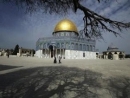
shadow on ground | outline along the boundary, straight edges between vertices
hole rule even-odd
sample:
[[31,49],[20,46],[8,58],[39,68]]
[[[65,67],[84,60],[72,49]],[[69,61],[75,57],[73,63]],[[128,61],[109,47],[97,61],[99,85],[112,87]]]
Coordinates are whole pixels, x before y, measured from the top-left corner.
[[118,78],[113,78],[107,79],[102,77],[102,74],[88,70],[82,70],[77,68],[71,67],[39,67],[41,68],[36,68],[23,70],[16,72],[14,72],[9,74],[1,75],[0,78],[0,85],[1,83],[0,90],[0,97],[5,98],[130,98],[130,79],[122,77]]
[[1,65],[0,63],[0,71],[7,70],[7,69],[11,69],[21,67],[23,66],[15,66],[5,65]]

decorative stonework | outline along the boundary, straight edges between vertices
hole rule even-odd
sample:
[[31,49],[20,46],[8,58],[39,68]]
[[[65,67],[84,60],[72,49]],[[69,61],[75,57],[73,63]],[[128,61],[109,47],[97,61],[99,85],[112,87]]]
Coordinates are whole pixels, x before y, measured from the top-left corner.
[[[64,20],[66,21],[62,21],[57,24],[55,28],[53,33],[53,37],[49,37],[39,38],[37,42],[36,43],[36,52],[35,56],[42,58],[51,58],[61,56],[62,58],[71,59],[88,59],[86,58],[90,59],[88,58],[95,59],[96,57],[95,48],[95,44],[96,44],[95,40],[90,39],[86,38],[80,38],[79,34],[76,27],[74,23],[68,20]],[[69,26],[64,27],[64,24]],[[91,53],[90,54],[90,55],[87,54]]]

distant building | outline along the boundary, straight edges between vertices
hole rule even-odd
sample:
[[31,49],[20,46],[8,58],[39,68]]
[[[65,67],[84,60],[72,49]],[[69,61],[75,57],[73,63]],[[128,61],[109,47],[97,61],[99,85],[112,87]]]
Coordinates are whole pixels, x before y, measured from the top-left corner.
[[125,52],[124,51],[120,51],[115,45],[111,44],[110,47],[109,45],[107,51],[104,51],[102,57],[105,59],[114,59],[112,60],[124,59],[125,57]]
[[[92,39],[83,38],[79,38],[79,34],[76,26],[73,22],[67,19],[64,19],[57,23],[57,24],[55,28],[53,34],[52,32],[53,37],[47,37],[39,38],[37,42],[36,43],[36,52],[35,56],[39,57],[40,58],[51,58],[61,56],[62,58],[69,59],[96,59],[96,55],[95,48],[96,41]],[[47,28],[49,28],[48,26]]]
[[21,48],[20,47],[18,52],[17,55],[13,55],[13,51],[15,50],[11,49],[1,49],[0,47],[0,56],[7,56],[7,54],[14,56],[19,56],[17,57],[26,56],[32,56],[33,57],[34,56],[35,50],[31,49]]
[[4,49],[0,48],[0,56],[7,56],[7,54],[12,55],[13,51],[13,49]]
[[7,52],[6,54],[6,49],[4,49],[0,48],[0,56],[6,56]]
[[17,56],[21,57],[22,56],[29,56],[33,57],[34,56],[34,52],[36,52],[32,49],[21,48],[23,47],[19,48],[19,53],[18,51]]

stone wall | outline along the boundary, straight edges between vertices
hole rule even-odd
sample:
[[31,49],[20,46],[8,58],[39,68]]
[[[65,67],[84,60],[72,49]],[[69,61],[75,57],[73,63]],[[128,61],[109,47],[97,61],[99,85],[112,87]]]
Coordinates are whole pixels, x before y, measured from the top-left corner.
[[[81,51],[69,50],[65,50],[65,59],[96,59],[96,52],[85,51]],[[45,54],[45,55],[42,54],[42,50],[38,50],[38,52],[37,50],[35,56],[39,58],[49,58],[49,54]],[[59,55],[64,58],[64,55],[58,53],[57,55],[59,56]]]
[[96,59],[96,52],[82,51],[69,50],[65,50],[65,58],[68,59]]

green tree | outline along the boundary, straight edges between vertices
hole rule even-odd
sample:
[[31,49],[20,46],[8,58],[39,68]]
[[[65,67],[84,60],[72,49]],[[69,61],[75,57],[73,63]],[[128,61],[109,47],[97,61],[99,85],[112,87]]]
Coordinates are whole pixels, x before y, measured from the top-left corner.
[[14,49],[13,54],[13,55],[17,55],[17,54],[19,51],[19,45],[17,44]]
[[[84,34],[85,34],[85,36],[90,38],[93,37],[98,37],[102,38],[102,32],[100,31],[106,31],[111,32],[116,35],[115,36],[119,35],[119,34],[115,29],[122,31],[123,28],[130,28],[130,22],[126,23],[115,21],[107,18],[98,14],[86,7],[81,4],[82,1],[86,1],[84,0],[2,0],[8,2],[13,2],[17,4],[19,6],[26,7],[27,11],[31,12],[36,11],[40,9],[42,9],[42,11],[48,13],[48,12],[51,13],[61,14],[66,13],[71,9],[72,10],[76,13],[78,9],[84,13],[83,22],[84,20],[84,26],[83,30],[79,31]],[[95,0],[96,3],[96,1],[100,3],[100,2],[104,2],[108,3],[109,0]],[[129,1],[128,2],[129,4]]]

